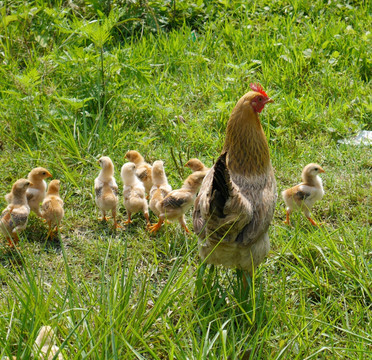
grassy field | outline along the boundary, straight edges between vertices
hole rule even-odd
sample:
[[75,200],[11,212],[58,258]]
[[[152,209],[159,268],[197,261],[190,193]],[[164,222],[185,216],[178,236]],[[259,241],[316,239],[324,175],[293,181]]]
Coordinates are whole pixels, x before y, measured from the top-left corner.
[[[137,2],[115,1],[32,1],[6,0],[0,6],[0,99],[0,209],[6,206],[4,196],[17,178],[25,177],[34,166],[44,166],[61,182],[66,214],[59,240],[48,242],[46,225],[32,214],[17,251],[11,251],[0,241],[0,358],[13,355],[20,359],[29,359],[39,327],[48,323],[56,329],[57,343],[66,359],[372,359],[372,314],[371,185],[372,165],[369,147],[338,144],[339,139],[350,137],[362,130],[372,130],[370,2],[364,1],[216,1],[206,2],[170,1]],[[293,218],[293,227],[284,226],[284,201],[279,197],[270,235],[272,251],[257,271],[249,289],[244,293],[235,271],[202,265],[198,257],[196,235],[184,235],[177,223],[167,225],[155,236],[148,235],[142,215],[134,215],[134,224],[118,231],[99,221],[93,193],[93,182],[99,171],[97,159],[104,154],[111,157],[116,167],[116,178],[121,188],[119,170],[129,149],[139,150],[149,162],[162,158],[171,184],[176,189],[189,172],[182,165],[191,157],[198,157],[211,167],[222,147],[227,119],[237,100],[249,89],[249,82],[260,82],[276,103],[266,106],[260,117],[267,136],[279,192],[299,182],[303,165],[316,161],[327,171],[322,177],[326,196],[314,207],[314,217],[324,225],[314,229],[300,213]],[[119,221],[127,219],[121,200]],[[186,218],[191,228],[190,213]]]

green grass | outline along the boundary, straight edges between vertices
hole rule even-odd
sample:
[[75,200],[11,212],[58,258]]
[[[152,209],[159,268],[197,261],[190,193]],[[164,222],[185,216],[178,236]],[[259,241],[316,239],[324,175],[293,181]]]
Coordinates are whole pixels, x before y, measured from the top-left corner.
[[[32,167],[44,166],[61,181],[66,213],[59,240],[48,242],[46,225],[32,215],[17,252],[0,245],[0,355],[29,359],[39,327],[48,323],[56,329],[58,345],[66,359],[364,359],[372,357],[371,202],[371,171],[370,148],[337,144],[337,140],[371,129],[371,64],[370,3],[364,2],[283,1],[191,3],[187,1],[140,3],[86,1],[75,8],[62,1],[12,1],[2,3],[0,26],[1,77],[0,88],[0,206],[5,208],[4,196],[17,178],[25,177]],[[157,236],[148,236],[142,216],[134,215],[134,224],[119,232],[97,220],[99,213],[94,204],[93,182],[99,171],[96,161],[102,154],[110,156],[116,165],[116,178],[120,186],[119,170],[129,149],[139,150],[149,162],[163,158],[171,186],[177,188],[188,173],[182,166],[189,157],[199,157],[210,167],[222,148],[227,119],[237,100],[249,89],[249,82],[260,82],[276,103],[268,105],[260,116],[269,144],[279,192],[299,182],[303,165],[318,161],[327,172],[322,176],[326,195],[314,208],[314,217],[325,225],[314,229],[301,214],[293,217],[293,228],[284,227],[284,203],[279,197],[270,235],[272,251],[260,267],[245,294],[234,270],[204,266],[198,258],[196,235],[185,235],[176,224],[166,225]],[[120,205],[120,221],[126,219],[125,209]],[[186,218],[191,228],[191,214]]]

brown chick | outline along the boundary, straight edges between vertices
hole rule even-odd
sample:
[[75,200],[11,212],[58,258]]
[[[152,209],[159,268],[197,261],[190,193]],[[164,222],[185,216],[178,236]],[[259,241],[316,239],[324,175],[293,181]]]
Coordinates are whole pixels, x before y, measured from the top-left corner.
[[165,197],[172,191],[172,187],[169,184],[164,170],[163,161],[159,160],[153,163],[152,168],[152,173],[153,185],[150,191],[150,199],[149,206],[155,215],[160,216],[160,204]]
[[30,187],[31,183],[28,179],[18,179],[13,185],[12,190],[9,197],[10,202],[7,207],[2,213],[0,217],[0,230],[4,235],[8,241],[9,246],[12,247],[19,242],[18,233],[26,228],[30,211],[30,208],[27,201],[26,193],[28,188]]
[[148,205],[145,194],[145,189],[144,185],[138,178],[136,174],[136,166],[133,162],[128,162],[122,166],[121,171],[121,176],[124,186],[123,191],[124,201],[124,205],[127,211],[128,215],[128,219],[125,223],[127,224],[132,223],[131,216],[134,213],[142,211],[149,227],[150,223],[148,209]]
[[[195,203],[193,218],[194,229],[199,237],[199,256],[207,263],[240,269],[252,276],[254,270],[264,259],[270,248],[268,229],[273,217],[277,197],[275,177],[270,159],[268,143],[259,118],[259,114],[264,108],[266,104],[273,102],[267,95],[259,84],[250,84],[251,90],[240,98],[232,112],[226,128],[226,135],[222,154],[210,171],[206,175]],[[248,285],[244,275],[243,284]]]
[[209,170],[200,160],[196,158],[192,158],[186,162],[185,167],[189,167],[193,172],[198,171],[203,171],[207,172]]
[[302,175],[302,183],[295,186],[282,192],[282,196],[287,207],[286,210],[286,219],[285,224],[290,225],[290,215],[294,209],[301,209],[312,225],[317,226],[317,224],[312,218],[311,220],[310,212],[315,202],[323,198],[324,192],[321,179],[318,175],[325,172],[321,166],[314,163],[310,163],[303,168]]
[[[46,196],[42,203],[42,216],[47,222],[49,227],[48,232],[48,237],[52,235],[54,232],[58,232],[60,224],[64,216],[64,211],[63,207],[64,203],[59,194],[60,186],[60,180],[53,180],[49,183],[47,191]],[[55,227],[55,229],[52,228]]]
[[27,200],[31,211],[35,212],[37,216],[41,217],[42,216],[39,205],[44,200],[46,193],[47,183],[46,185],[45,179],[53,176],[50,172],[44,168],[38,167],[32,170],[28,175],[28,179],[32,184],[27,191]]
[[190,232],[186,225],[185,214],[192,206],[198,191],[206,174],[205,172],[197,171],[188,176],[181,188],[170,192],[157,206],[159,213],[159,220],[157,224],[152,225],[149,229],[151,233],[156,233],[160,228],[165,219],[172,221],[173,220],[178,220],[181,226],[186,232]]
[[[51,359],[63,360],[63,357],[58,347],[54,344],[55,340],[55,335],[53,329],[49,326],[42,326],[39,331],[38,335],[33,346],[34,356],[36,355],[36,358],[41,358],[45,360],[53,360]],[[58,353],[57,357],[54,356]]]
[[143,182],[145,189],[146,193],[149,194],[153,184],[152,179],[152,168],[150,164],[146,163],[144,159],[140,153],[134,150],[131,150],[126,153],[125,158],[130,162],[134,163],[136,166],[136,174],[139,179]]
[[95,188],[95,201],[97,205],[102,212],[103,217],[102,220],[107,221],[106,212],[111,211],[113,217],[115,229],[120,227],[117,222],[118,189],[116,181],[114,177],[114,165],[112,161],[109,157],[105,156],[99,159],[98,162],[102,169],[101,170],[98,177],[95,180],[94,186]]

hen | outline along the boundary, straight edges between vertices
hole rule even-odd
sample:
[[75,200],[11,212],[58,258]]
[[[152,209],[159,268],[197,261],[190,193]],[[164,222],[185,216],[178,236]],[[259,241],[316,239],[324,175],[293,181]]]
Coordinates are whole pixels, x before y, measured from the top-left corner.
[[[206,176],[196,199],[193,215],[194,230],[199,235],[199,255],[207,263],[241,269],[251,276],[254,270],[264,259],[270,249],[268,229],[272,219],[277,198],[276,183],[270,159],[268,143],[259,119],[259,114],[267,103],[274,102],[267,95],[259,84],[249,84],[252,90],[241,97],[233,110],[227,125],[225,141],[221,155]],[[242,281],[246,284],[245,276]]]

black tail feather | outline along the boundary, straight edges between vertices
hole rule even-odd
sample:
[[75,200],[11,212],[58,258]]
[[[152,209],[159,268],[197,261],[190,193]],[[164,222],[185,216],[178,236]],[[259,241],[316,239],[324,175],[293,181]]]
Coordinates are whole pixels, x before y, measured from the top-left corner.
[[212,188],[210,208],[211,212],[212,212],[221,218],[225,218],[224,209],[225,205],[230,195],[230,188],[231,186],[230,175],[227,168],[226,161],[227,151],[217,159],[217,160],[214,166],[214,170]]

